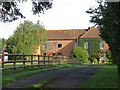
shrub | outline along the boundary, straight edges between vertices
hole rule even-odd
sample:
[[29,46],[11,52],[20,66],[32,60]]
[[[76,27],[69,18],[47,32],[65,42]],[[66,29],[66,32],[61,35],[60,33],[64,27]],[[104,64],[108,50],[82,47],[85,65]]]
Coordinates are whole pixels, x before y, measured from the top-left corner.
[[[88,58],[89,56],[88,52],[81,47],[78,46],[78,58],[79,58],[81,63],[87,63],[88,62]],[[77,47],[74,47],[71,52],[71,55],[69,56],[77,58]]]
[[109,49],[107,50],[106,51],[106,56],[108,60],[108,61],[112,61],[111,52]]
[[95,57],[93,61],[95,63],[95,65],[98,61]]

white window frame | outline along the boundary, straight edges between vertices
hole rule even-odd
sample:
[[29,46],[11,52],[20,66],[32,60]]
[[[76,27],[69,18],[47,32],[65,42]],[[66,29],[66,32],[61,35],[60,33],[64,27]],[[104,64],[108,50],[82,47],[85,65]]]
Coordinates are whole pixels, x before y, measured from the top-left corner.
[[100,48],[103,49],[104,49],[104,42],[103,40],[100,44]]
[[85,49],[88,49],[88,42],[85,42]]

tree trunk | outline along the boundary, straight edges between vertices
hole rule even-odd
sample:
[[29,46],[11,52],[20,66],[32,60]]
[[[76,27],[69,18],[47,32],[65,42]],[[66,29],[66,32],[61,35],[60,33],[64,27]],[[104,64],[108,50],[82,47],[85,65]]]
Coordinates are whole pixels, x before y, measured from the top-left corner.
[[120,64],[118,64],[118,72],[120,75]]
[[118,62],[118,87],[120,90],[120,81],[119,83],[120,79],[120,64]]
[[118,63],[118,87],[120,90],[120,55],[117,63]]

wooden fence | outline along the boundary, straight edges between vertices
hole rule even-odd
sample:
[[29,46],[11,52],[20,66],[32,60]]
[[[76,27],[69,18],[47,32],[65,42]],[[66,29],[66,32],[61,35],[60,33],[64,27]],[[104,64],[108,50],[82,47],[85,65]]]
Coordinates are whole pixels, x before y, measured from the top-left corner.
[[[74,63],[80,63],[79,59],[74,58],[70,58],[63,56],[53,56],[39,55],[40,54],[36,55],[32,55],[18,54],[2,54],[2,57],[6,56],[10,57],[8,56],[12,56],[13,58],[13,60],[5,61],[4,62],[3,57],[1,63],[2,67],[1,65],[2,71],[10,69],[12,69],[16,70],[18,68],[24,68],[25,70],[26,67],[30,67],[39,66],[37,67],[48,65],[64,64],[74,64],[72,63],[76,64]],[[11,63],[13,64],[9,67],[5,67],[5,64],[9,64],[7,63]],[[18,57],[18,56],[23,58],[23,60],[17,60],[16,57]],[[18,67],[17,63],[21,63],[20,67],[19,65]],[[28,57],[28,59],[24,58],[27,57]],[[29,65],[26,64],[30,63],[29,64]]]

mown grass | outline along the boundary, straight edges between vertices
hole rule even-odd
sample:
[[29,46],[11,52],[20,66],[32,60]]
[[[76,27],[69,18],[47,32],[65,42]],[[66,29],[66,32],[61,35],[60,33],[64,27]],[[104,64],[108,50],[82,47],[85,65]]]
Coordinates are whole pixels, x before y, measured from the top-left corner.
[[54,80],[57,76],[55,75],[53,76],[52,76],[44,80],[43,80],[36,84],[28,86],[27,88],[29,89],[40,88],[41,88],[45,85],[49,83]]
[[103,64],[105,65],[101,66],[99,70],[91,77],[87,80],[82,83],[78,86],[79,90],[81,88],[118,88],[118,78],[117,65],[111,64]]
[[79,66],[83,64],[63,64],[59,65],[49,65],[47,66],[33,67],[34,68],[28,67],[24,69],[20,68],[22,69],[10,70],[5,70],[2,74],[2,85],[6,85],[5,84],[13,82],[20,78],[30,75],[38,73],[42,71],[46,71],[51,70],[64,68],[68,67]]
[[[5,63],[4,66],[4,68],[14,67],[13,64],[14,63]],[[21,62],[17,63],[16,62],[16,66],[23,66],[23,63]],[[25,65],[31,65],[31,62],[26,62]],[[35,66],[37,63],[34,63]]]

